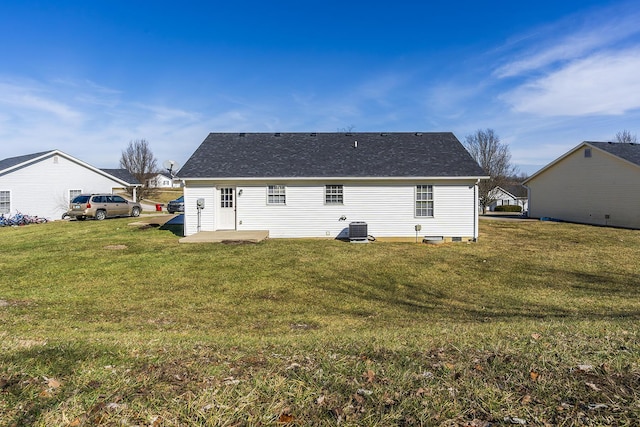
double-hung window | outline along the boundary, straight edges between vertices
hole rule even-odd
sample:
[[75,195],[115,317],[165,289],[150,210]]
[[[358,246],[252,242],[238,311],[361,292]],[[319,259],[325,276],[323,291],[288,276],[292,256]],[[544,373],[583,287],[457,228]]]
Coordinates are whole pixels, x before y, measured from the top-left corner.
[[415,217],[433,217],[434,212],[433,189],[433,185],[417,185],[415,195]]
[[10,191],[0,191],[0,214],[9,214],[11,210],[10,201]]
[[82,192],[82,190],[76,189],[72,189],[70,190],[69,191],[69,201],[71,202],[75,197],[79,196]]
[[325,185],[325,204],[343,204],[343,185]]
[[267,205],[286,205],[286,187],[283,185],[267,185]]

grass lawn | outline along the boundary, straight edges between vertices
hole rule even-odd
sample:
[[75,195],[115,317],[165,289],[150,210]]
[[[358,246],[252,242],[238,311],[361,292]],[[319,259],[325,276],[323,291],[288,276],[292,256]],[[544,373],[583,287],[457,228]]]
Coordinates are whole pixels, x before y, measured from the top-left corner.
[[171,231],[130,226],[131,218],[100,221],[62,222],[1,229],[0,286],[0,425],[15,426],[253,426],[300,425],[386,426],[433,425],[486,427],[500,425],[640,425],[640,232],[547,222],[516,223],[482,220],[480,242],[437,245],[379,242],[363,245],[321,240],[268,240],[259,244],[181,244]]

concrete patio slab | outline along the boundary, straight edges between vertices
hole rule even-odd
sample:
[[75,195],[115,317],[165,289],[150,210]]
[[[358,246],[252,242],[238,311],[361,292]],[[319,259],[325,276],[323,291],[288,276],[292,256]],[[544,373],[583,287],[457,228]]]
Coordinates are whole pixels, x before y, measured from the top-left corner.
[[245,242],[256,243],[268,238],[269,234],[268,230],[249,230],[245,231],[223,230],[218,231],[202,231],[192,235],[179,239],[179,243],[194,243],[231,242]]

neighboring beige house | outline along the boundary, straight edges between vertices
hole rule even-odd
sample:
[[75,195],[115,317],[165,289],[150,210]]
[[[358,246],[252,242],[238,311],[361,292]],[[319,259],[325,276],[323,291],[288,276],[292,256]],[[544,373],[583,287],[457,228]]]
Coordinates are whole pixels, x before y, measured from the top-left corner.
[[565,221],[588,224],[640,229],[640,145],[631,143],[584,142],[579,145],[528,178],[523,184],[528,188],[529,200],[529,216],[536,218],[546,217]]
[[80,193],[111,193],[117,189],[133,186],[135,199],[135,188],[140,185],[130,173],[123,169],[99,169],[58,150],[41,152],[0,160],[0,214],[12,215],[17,212],[52,219],[60,219],[63,213],[67,211],[70,200]]

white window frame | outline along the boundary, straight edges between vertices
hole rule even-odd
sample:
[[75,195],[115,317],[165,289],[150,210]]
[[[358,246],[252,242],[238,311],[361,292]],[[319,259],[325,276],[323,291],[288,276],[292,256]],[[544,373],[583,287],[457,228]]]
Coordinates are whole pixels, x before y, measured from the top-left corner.
[[434,199],[433,185],[426,184],[424,185],[416,185],[414,198],[415,200],[414,214],[416,218],[429,218],[434,217],[435,206]]
[[344,186],[341,184],[333,184],[331,185],[325,185],[324,198],[324,205],[344,205]]
[[274,206],[281,206],[286,205],[286,186],[280,184],[278,185],[267,185],[267,205]]
[[82,190],[80,189],[69,189],[69,202],[70,202],[76,197],[81,194],[82,194]]
[[11,190],[0,190],[0,214],[10,214],[11,210]]

